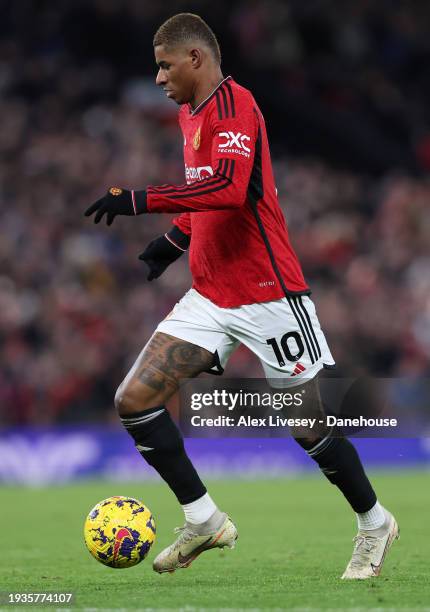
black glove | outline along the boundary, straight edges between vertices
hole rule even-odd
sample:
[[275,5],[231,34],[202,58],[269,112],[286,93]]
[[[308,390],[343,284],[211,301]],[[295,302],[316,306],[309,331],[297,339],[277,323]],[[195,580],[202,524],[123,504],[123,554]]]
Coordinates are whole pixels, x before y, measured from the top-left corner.
[[112,186],[108,191],[105,196],[98,200],[85,211],[85,216],[89,216],[96,212],[94,223],[98,224],[106,212],[107,215],[107,225],[110,226],[117,215],[124,215],[133,216],[147,212],[146,191],[131,191]]
[[175,226],[170,232],[151,241],[143,253],[139,255],[139,259],[145,262],[149,268],[148,281],[158,278],[165,271],[168,266],[179,258],[186,250],[190,242],[190,238]]

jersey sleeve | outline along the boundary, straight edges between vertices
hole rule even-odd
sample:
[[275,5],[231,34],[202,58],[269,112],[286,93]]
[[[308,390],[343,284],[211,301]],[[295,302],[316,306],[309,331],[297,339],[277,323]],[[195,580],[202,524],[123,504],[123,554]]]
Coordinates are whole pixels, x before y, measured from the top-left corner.
[[214,171],[213,175],[191,184],[154,186],[147,186],[147,213],[200,212],[240,208],[245,202],[254,158],[257,133],[257,121],[251,97],[241,105],[235,104],[232,96],[220,95],[216,99],[210,121],[212,142],[211,151],[211,164]]

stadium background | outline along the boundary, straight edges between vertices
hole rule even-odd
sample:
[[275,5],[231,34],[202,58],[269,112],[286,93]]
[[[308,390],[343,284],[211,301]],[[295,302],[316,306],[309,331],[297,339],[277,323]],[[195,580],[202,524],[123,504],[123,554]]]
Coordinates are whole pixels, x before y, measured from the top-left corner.
[[[143,498],[155,512],[159,529],[157,547],[168,543],[174,521],[181,520],[171,494],[155,481],[118,423],[112,402],[115,389],[159,321],[191,284],[185,256],[155,282],[147,283],[145,266],[136,258],[149,241],[169,228],[168,215],[116,220],[112,228],[96,226],[82,216],[85,208],[111,184],[142,187],[148,183],[183,182],[182,141],[176,122],[177,109],[155,86],[152,35],[162,20],[181,10],[199,12],[213,28],[221,44],[224,71],[252,90],[266,118],[280,200],[341,376],[391,376],[404,403],[417,401],[416,388],[400,381],[429,375],[430,333],[430,81],[428,77],[430,4],[418,1],[368,0],[213,1],[156,3],[137,0],[0,0],[0,473],[4,551],[0,564],[4,588],[77,588],[88,608],[105,601],[124,608],[124,594],[135,609],[144,601],[129,574],[113,579],[84,554],[81,535],[84,513],[102,497],[119,493]],[[254,607],[285,602],[345,607],[345,591],[340,592],[335,581],[350,552],[352,520],[339,496],[320,477],[308,479],[301,474],[314,467],[297,445],[283,439],[189,440],[189,451],[205,476],[212,476],[211,492],[238,519],[242,539],[235,556],[215,567],[227,592],[214,588],[211,560],[199,561],[199,573],[181,578],[176,590],[163,589],[146,566],[144,583],[154,607],[184,604]],[[354,606],[419,605],[426,599],[423,577],[428,563],[428,542],[417,518],[429,501],[425,474],[403,468],[429,467],[429,438],[401,440],[360,440],[359,447],[367,466],[390,468],[391,476],[374,475],[379,493],[398,513],[410,542],[397,557],[397,582],[384,583],[386,590],[360,591],[348,586],[348,603]],[[261,376],[260,364],[244,349],[232,356],[225,376]],[[205,587],[197,600],[192,576],[199,575]],[[259,530],[258,566],[252,537]],[[286,484],[278,478],[296,476]],[[262,529],[270,516],[271,529]]]

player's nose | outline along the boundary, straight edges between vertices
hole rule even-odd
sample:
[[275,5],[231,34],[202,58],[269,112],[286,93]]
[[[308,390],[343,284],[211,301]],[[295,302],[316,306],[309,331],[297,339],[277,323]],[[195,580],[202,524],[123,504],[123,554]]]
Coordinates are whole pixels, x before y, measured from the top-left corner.
[[166,84],[167,80],[166,75],[164,70],[160,69],[159,70],[156,77],[156,85],[159,86]]

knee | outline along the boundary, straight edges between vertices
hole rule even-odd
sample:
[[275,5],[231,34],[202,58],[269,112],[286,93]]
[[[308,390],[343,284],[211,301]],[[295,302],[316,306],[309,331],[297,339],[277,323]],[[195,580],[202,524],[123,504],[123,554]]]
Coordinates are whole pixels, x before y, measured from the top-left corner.
[[127,387],[123,381],[118,388],[115,394],[114,401],[115,407],[119,415],[122,416],[134,411],[130,409],[131,407],[131,399],[130,395],[127,391]]
[[155,398],[153,394],[149,393],[147,389],[141,384],[133,379],[123,381],[116,391],[114,400],[115,406],[119,416],[123,417],[134,413],[144,411],[160,404],[154,403]]

